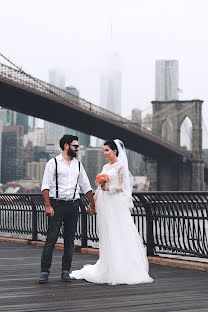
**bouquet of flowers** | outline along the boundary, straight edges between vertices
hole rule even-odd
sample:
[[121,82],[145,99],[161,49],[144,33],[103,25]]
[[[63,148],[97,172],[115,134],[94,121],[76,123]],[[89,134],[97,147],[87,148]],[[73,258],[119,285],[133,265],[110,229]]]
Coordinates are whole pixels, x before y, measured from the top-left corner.
[[98,174],[96,177],[95,183],[98,184],[103,185],[108,182],[110,181],[110,179],[108,175],[106,174]]

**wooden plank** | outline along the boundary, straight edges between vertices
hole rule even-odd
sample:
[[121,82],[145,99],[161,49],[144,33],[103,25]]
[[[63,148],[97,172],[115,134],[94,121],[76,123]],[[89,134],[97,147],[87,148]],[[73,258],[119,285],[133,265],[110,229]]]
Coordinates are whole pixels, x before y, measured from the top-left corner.
[[[50,278],[48,283],[43,285],[38,284],[42,248],[19,244],[0,242],[1,251],[0,258],[0,312],[45,311],[128,311],[156,312],[183,311],[190,312],[203,311],[208,311],[208,298],[207,293],[208,277],[207,273],[181,269],[160,266],[155,264],[150,264],[150,274],[154,279],[153,284],[125,285],[115,285],[117,286],[94,284],[79,280],[74,280],[68,284],[60,280],[62,251],[56,250],[54,252],[53,261]],[[80,269],[84,264],[97,262],[97,258],[94,256],[75,254],[74,256],[72,269]]]

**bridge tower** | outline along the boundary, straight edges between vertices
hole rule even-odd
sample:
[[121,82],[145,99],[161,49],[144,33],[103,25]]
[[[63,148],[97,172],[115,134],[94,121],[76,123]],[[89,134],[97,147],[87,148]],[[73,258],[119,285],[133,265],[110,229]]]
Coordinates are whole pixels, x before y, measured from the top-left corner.
[[153,110],[152,131],[162,137],[166,140],[180,147],[182,138],[181,132],[183,121],[187,118],[187,116],[192,125],[192,130],[190,134],[191,142],[190,147],[190,151],[192,154],[192,161],[187,161],[185,157],[176,159],[167,159],[163,158],[158,160],[149,159],[150,187],[150,191],[200,191],[204,190],[204,164],[202,152],[202,100],[181,101],[175,100],[177,101],[152,101]]

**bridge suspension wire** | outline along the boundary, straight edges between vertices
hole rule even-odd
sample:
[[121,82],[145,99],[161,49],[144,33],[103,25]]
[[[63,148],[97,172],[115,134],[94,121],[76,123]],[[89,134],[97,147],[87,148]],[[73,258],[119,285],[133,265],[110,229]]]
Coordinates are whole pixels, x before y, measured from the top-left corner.
[[[153,120],[144,121],[140,121],[140,124],[151,123],[157,123],[158,121],[162,121],[167,119],[171,117],[174,117],[181,114],[181,113],[186,111],[190,109],[194,104],[194,102],[192,105],[181,110],[175,113],[171,114],[170,114],[159,119]],[[129,121],[130,124],[139,124],[134,121]],[[124,123],[126,122],[121,120],[121,121],[119,122]],[[162,109],[160,112],[161,115],[162,111]]]
[[169,118],[174,117],[181,114],[182,113],[190,109],[194,104],[194,102],[192,105],[177,112],[172,114],[170,114],[159,119],[151,121],[153,122],[151,123],[156,123],[156,122],[165,120]]
[[[3,58],[13,66],[17,69],[18,69],[19,72],[25,75],[29,78],[33,80],[37,83],[47,91],[51,94],[54,95],[59,98],[67,102],[69,102],[68,100],[59,95],[59,94],[48,88],[43,84],[42,84],[40,80],[27,73],[20,67],[15,64],[10,60],[6,57],[0,52],[0,56]],[[74,95],[72,96],[76,98],[76,96]]]
[[208,132],[204,119],[202,118],[203,129],[205,129],[207,140],[208,138]]
[[[154,117],[160,115],[162,113],[166,112],[170,110],[174,107],[174,104],[170,104],[172,105],[168,106],[161,110],[156,112],[153,114],[151,114],[151,117]],[[140,123],[144,123],[146,122],[141,120],[143,119],[138,119],[134,120],[130,120],[130,122],[137,124],[138,123],[142,124]],[[127,118],[130,119],[130,117]],[[148,123],[150,122],[148,121],[147,121]]]
[[[18,71],[34,81],[46,91],[50,94],[55,96],[60,99],[66,103],[70,103],[70,101],[57,93],[50,88],[45,85],[40,79],[38,79],[27,73],[20,67],[15,64],[5,56],[1,53],[0,52],[0,56],[3,58],[18,70]],[[70,93],[65,90],[63,91],[67,92],[72,98],[78,100],[82,98],[76,96],[76,95]],[[56,87],[57,90],[60,88]],[[47,85],[50,86],[50,84]],[[60,90],[62,90],[61,88]],[[90,104],[91,106],[91,103]]]
[[[3,64],[0,64],[0,67],[5,67],[10,71],[15,71],[16,77],[13,72],[12,72],[7,75],[2,75],[10,79],[14,78],[13,80],[17,81],[24,84],[25,82],[30,88],[31,86],[34,90],[38,88],[39,91],[48,93],[49,95],[53,95],[64,103],[69,104],[77,105],[84,109],[96,114],[97,115],[102,116],[108,119],[108,120],[112,120],[115,122],[119,121],[122,119],[126,121],[129,121],[123,117],[112,112],[104,109],[89,102],[84,99],[81,98],[70,93],[63,89],[61,89],[50,84],[40,80],[28,74],[24,71],[18,66],[11,61],[1,53],[0,52],[0,56],[4,58],[7,61],[14,67],[9,67]],[[37,85],[31,85],[30,80],[34,81]],[[28,81],[24,81],[25,76],[29,79]],[[19,74],[23,75],[23,77],[19,78]]]
[[186,120],[183,120],[185,121],[181,124],[184,124],[185,129],[191,141],[192,137],[192,132],[189,127],[189,125],[188,125]]
[[208,131],[204,120],[202,116],[202,122],[204,126],[205,131],[206,131],[208,137]]
[[[52,87],[59,91],[55,92],[50,88],[45,85],[42,81],[28,74],[10,60],[1,53],[0,52],[0,56],[3,58],[13,66],[21,73],[23,74],[34,81],[46,91],[51,95],[54,95],[66,103],[71,103],[71,101],[56,92],[61,91],[68,94],[67,95],[67,96],[71,95],[70,96],[76,104],[80,104],[80,99],[85,104],[84,106],[88,105],[87,106],[90,111],[96,111],[100,115],[100,111],[106,117],[111,120],[116,121],[120,120],[121,118],[126,120],[126,119],[119,115],[113,113],[91,103],[81,98],[70,93],[65,90],[54,86],[47,83],[47,85]],[[115,119],[114,116],[111,115],[115,115]]]

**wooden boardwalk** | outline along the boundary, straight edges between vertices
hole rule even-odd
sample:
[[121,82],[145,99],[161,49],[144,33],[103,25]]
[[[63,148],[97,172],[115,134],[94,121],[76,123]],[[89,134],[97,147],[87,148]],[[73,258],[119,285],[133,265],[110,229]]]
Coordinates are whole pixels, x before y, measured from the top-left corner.
[[[165,312],[182,311],[190,312],[197,311],[203,312],[208,310],[208,274],[203,272],[199,272],[188,270],[165,267],[157,265],[150,265],[150,274],[154,279],[153,284],[125,285],[115,285],[117,286],[92,284],[84,281],[74,280],[70,283],[62,282],[60,278],[60,271],[62,251],[56,250],[54,252],[53,263],[49,283],[40,285],[38,284],[40,265],[40,259],[42,248],[11,243],[0,242],[0,312],[17,312],[24,311],[28,312],[37,311],[115,311],[138,311],[142,312],[151,311]],[[88,263],[95,263],[97,259],[95,256],[84,255],[75,253],[73,263],[73,269],[77,269]]]

